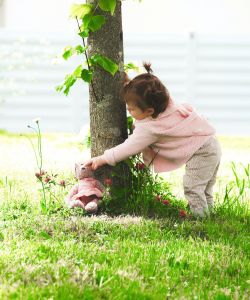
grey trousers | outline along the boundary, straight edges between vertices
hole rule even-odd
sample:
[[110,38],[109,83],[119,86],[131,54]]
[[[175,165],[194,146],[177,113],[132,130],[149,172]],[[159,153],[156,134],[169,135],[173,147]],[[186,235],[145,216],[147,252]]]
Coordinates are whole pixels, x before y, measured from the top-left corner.
[[221,150],[220,145],[218,141],[215,136],[213,136],[201,147],[200,147],[186,163],[185,174],[183,178],[184,193],[186,198],[187,199],[192,213],[197,216],[203,217],[209,213],[209,209],[213,207],[214,202],[213,197],[213,187],[215,183],[216,179],[216,175],[219,167],[221,156]]

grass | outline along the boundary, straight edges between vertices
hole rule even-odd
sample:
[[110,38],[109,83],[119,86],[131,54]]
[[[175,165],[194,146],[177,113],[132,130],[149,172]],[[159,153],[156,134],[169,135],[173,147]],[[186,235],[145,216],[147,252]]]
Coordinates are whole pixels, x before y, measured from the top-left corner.
[[[250,216],[248,207],[249,203],[249,186],[244,186],[244,193],[240,197],[234,174],[231,169],[231,160],[235,161],[240,187],[244,173],[240,164],[249,161],[249,138],[233,138],[221,137],[224,155],[216,187],[217,208],[210,218],[202,220],[181,219],[177,217],[151,219],[142,217],[128,216],[111,217],[104,215],[89,217],[84,216],[80,209],[70,210],[61,207],[68,188],[54,187],[58,200],[53,206],[57,208],[49,214],[41,214],[39,207],[39,186],[34,177],[35,165],[33,154],[29,142],[23,137],[3,132],[0,135],[0,200],[1,204],[0,239],[0,299],[142,299],[250,299]],[[44,155],[45,169],[57,172],[60,179],[65,179],[69,184],[73,184],[72,167],[76,159],[81,157],[82,146],[76,138],[70,135],[45,135],[44,140]],[[181,196],[181,179],[183,168],[165,176],[172,184],[172,189]],[[233,187],[225,199],[225,185]]]

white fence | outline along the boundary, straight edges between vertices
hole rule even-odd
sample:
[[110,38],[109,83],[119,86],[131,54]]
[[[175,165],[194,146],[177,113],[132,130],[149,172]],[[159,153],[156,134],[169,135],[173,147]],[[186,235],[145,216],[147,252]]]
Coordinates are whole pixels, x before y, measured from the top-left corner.
[[[189,102],[196,106],[199,111],[208,117],[215,126],[220,134],[229,134],[250,135],[250,128],[248,124],[250,120],[250,37],[225,37],[197,36],[192,34],[188,36],[158,35],[150,36],[135,34],[124,37],[125,55],[125,62],[134,61],[151,61],[155,74],[161,78],[177,102]],[[60,53],[66,44],[79,44],[80,40],[74,41],[69,37],[48,34],[42,36],[28,35],[21,37],[16,33],[0,31],[0,128],[11,131],[20,132],[24,131],[33,118],[40,117],[44,131],[53,132],[57,131],[76,132],[80,130],[81,126],[88,123],[88,87],[82,83],[73,88],[69,96],[65,97],[55,91],[55,86],[62,82],[65,74],[70,72],[78,65],[79,61],[73,60],[59,64],[53,64],[56,54]]]
[[79,88],[73,89],[70,97],[65,97],[55,91],[55,87],[62,82],[65,75],[70,72],[75,66],[73,62],[58,64],[53,64],[54,59],[70,41],[65,38],[50,35],[41,37],[32,35],[20,36],[6,32],[0,32],[0,119],[0,128],[12,131],[27,131],[27,124],[31,123],[34,118],[41,117],[43,130],[48,132],[57,131],[63,131],[70,132],[79,130],[82,124],[87,122],[88,118],[88,110],[87,87],[83,85]]

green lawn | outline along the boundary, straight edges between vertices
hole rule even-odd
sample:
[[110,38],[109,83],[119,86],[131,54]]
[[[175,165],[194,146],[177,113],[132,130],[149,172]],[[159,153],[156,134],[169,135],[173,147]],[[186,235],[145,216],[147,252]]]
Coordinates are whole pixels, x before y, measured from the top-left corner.
[[[250,160],[250,138],[236,138],[220,137],[223,148],[223,158],[215,191],[218,204],[214,214],[204,220],[197,220],[176,218],[152,219],[140,217],[124,216],[113,218],[103,215],[92,217],[84,217],[80,210],[58,209],[49,214],[41,214],[39,204],[40,199],[39,186],[34,175],[36,170],[34,155],[30,144],[26,137],[2,132],[0,136],[0,202],[1,207],[0,232],[0,299],[146,299],[250,299],[250,237],[249,182],[245,176],[241,162],[246,167]],[[74,161],[88,154],[80,154],[84,148],[77,137],[70,135],[46,135],[43,139],[44,168],[58,174],[58,178],[63,179],[71,184],[74,182],[72,173]],[[175,194],[182,198],[181,178],[184,168],[163,176],[171,183]],[[239,189],[231,168],[231,161],[236,162],[238,181],[242,182],[244,177],[244,193],[239,197]],[[56,197],[55,202],[60,208],[69,186],[65,190],[59,186],[55,188]],[[225,199],[225,185],[231,186],[232,190]]]

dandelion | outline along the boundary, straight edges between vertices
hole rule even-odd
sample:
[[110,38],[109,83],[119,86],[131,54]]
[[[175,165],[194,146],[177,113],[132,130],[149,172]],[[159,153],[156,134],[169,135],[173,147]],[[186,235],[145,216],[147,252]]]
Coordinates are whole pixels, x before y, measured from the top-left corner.
[[36,118],[34,119],[33,120],[34,123],[39,123],[40,122],[40,118]]

